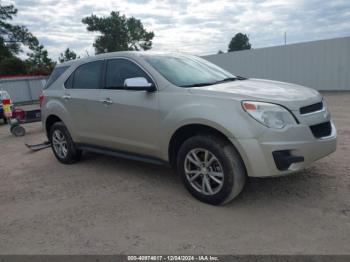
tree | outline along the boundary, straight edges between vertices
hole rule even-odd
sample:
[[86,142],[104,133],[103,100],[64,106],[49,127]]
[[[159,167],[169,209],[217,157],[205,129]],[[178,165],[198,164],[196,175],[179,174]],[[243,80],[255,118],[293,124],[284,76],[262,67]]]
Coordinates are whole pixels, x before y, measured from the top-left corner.
[[228,52],[251,49],[251,45],[249,42],[249,38],[246,34],[238,33],[231,39],[231,40],[228,47]]
[[[52,71],[54,64],[52,60],[48,57],[48,53],[33,34],[24,26],[13,25],[7,21],[12,20],[17,13],[17,9],[12,5],[0,5],[0,54],[1,74],[21,74],[25,73],[44,74],[48,74]],[[23,51],[21,50],[22,45],[28,46],[31,51],[28,55],[28,59],[24,61],[15,56]]]
[[1,62],[4,58],[8,58],[12,57],[12,53],[11,52],[6,45],[3,38],[2,39],[0,35],[0,60]]
[[216,53],[218,54],[222,54],[225,53],[221,50],[220,50]]
[[26,64],[20,59],[16,57],[9,57],[2,59],[0,62],[0,75],[11,75],[22,74],[26,74],[27,72]]
[[81,57],[78,57],[76,53],[68,48],[63,52],[65,53],[61,53],[59,58],[59,62],[61,63],[72,60],[78,59]]
[[11,57],[17,54],[22,51],[21,48],[21,44],[28,45],[32,42],[35,37],[29,32],[27,28],[23,26],[13,25],[7,22],[8,20],[12,20],[17,13],[17,9],[12,5],[0,5],[0,59],[4,59],[6,57]]
[[29,68],[29,73],[34,74],[50,74],[53,69],[55,65],[55,61],[54,63],[48,56],[48,52],[44,48],[44,46],[40,44],[37,38],[34,38],[32,42],[30,43],[29,48],[32,52],[33,53],[27,53],[28,57],[26,61],[30,69]]
[[91,32],[100,32],[101,35],[96,38],[93,45],[97,54],[100,53],[107,52],[131,50],[149,50],[152,46],[152,40],[155,34],[151,31],[147,31],[143,26],[142,22],[134,17],[128,18],[124,15],[122,15],[118,12],[111,12],[110,16],[101,18],[94,15],[89,16],[91,17],[86,17],[81,21],[87,25],[87,30]]

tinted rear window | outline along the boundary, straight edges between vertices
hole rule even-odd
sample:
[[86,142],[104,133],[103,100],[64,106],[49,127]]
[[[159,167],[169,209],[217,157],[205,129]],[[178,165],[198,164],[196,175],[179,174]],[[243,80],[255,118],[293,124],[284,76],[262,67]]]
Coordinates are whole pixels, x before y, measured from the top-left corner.
[[68,66],[65,66],[61,67],[56,67],[51,74],[46,84],[44,89],[46,89],[50,87],[65,71],[70,67]]
[[[95,62],[90,62],[82,65],[77,68],[74,73],[73,84],[73,88],[76,89],[99,89],[100,87],[102,74],[103,64],[104,66],[104,61],[93,61]],[[70,84],[68,80],[68,85]]]

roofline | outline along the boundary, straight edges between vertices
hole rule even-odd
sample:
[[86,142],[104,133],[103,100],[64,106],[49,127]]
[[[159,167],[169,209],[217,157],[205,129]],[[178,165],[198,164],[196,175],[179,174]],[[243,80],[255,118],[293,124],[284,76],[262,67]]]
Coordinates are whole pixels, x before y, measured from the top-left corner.
[[73,60],[67,61],[63,63],[56,65],[56,67],[71,66],[72,64],[79,63],[79,61],[82,63],[86,62],[93,61],[100,59],[106,59],[121,56],[132,57],[144,55],[150,55],[155,54],[153,55],[159,54],[157,55],[164,54],[173,54],[177,53],[178,54],[182,54],[177,52],[172,52],[152,51],[115,51],[117,52],[112,52],[102,53],[91,56],[81,58]]

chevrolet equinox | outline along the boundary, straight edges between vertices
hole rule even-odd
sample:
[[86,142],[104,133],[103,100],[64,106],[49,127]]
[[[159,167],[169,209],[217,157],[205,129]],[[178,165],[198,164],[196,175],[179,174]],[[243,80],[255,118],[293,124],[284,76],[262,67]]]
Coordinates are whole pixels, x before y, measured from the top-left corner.
[[49,79],[43,92],[42,107],[42,120],[54,154],[59,161],[65,164],[70,164],[79,160],[83,150],[157,163],[168,163],[176,169],[189,192],[200,201],[216,205],[229,202],[239,194],[244,186],[247,176],[254,177],[282,176],[302,170],[315,161],[335,151],[336,147],[336,130],[332,122],[325,102],[319,92],[302,86],[269,80],[251,79],[236,76],[205,60],[194,56],[170,53],[138,52],[114,52],[67,62],[56,66]]

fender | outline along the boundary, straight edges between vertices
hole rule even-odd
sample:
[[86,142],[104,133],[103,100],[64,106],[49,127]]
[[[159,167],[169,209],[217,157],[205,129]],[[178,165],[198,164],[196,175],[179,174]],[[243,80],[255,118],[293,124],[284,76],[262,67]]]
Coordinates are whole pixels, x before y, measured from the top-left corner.
[[[194,102],[189,103],[177,108],[175,108],[168,113],[161,121],[160,125],[161,135],[160,143],[161,153],[160,157],[165,160],[168,160],[168,156],[169,144],[172,137],[178,129],[186,125],[197,124],[208,126],[219,131],[229,139],[234,139],[256,137],[257,129],[250,129],[246,114],[243,110],[235,110],[232,108],[238,104],[231,100],[227,104],[221,100],[217,107],[211,100],[210,103],[202,101]],[[227,113],[229,109],[232,113],[232,118],[227,118]],[[241,107],[240,102],[237,106]],[[236,113],[242,111],[242,114]],[[200,100],[205,100],[205,98]]]
[[70,117],[69,118],[70,114],[62,103],[62,102],[57,99],[53,98],[52,98],[46,103],[45,107],[45,111],[42,112],[42,120],[44,128],[45,128],[47,118],[51,115],[54,115],[60,118],[66,126],[70,133],[74,141],[77,141],[77,137],[75,137],[76,131],[75,133],[76,128],[74,123]]

